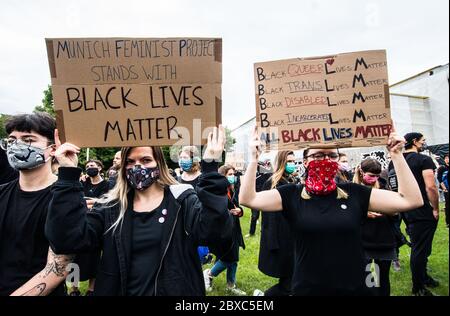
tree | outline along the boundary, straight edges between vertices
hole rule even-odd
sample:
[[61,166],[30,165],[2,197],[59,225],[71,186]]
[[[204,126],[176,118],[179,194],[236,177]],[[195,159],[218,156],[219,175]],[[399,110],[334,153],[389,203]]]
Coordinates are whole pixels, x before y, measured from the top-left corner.
[[50,85],[48,85],[48,87],[44,92],[44,97],[42,100],[42,105],[39,105],[35,107],[34,112],[45,112],[49,114],[54,117],[56,117],[54,106],[52,91],[52,89]]
[[[89,151],[89,159],[100,160],[103,164],[105,169],[102,171],[106,173],[106,172],[112,165],[115,153],[121,149],[119,148],[107,147],[109,148],[90,148]],[[86,165],[87,159],[87,149],[83,148],[80,153],[79,156],[79,165],[82,169]]]
[[0,114],[0,139],[6,138],[8,136],[5,129],[5,125],[6,121],[9,117],[8,115]]
[[225,151],[226,152],[232,151],[233,147],[236,142],[235,138],[232,137],[231,132],[232,132],[230,128],[225,127],[226,134],[226,138]]

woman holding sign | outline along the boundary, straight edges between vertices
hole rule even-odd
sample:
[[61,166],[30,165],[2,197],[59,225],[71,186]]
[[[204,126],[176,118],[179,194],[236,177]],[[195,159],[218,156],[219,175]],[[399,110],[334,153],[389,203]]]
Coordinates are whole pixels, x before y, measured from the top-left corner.
[[201,244],[210,246],[231,243],[232,220],[227,210],[227,180],[217,172],[217,161],[221,157],[225,142],[224,128],[220,126],[210,133],[202,167],[203,172],[197,187],[197,193],[188,185],[179,185],[169,173],[161,148],[157,147],[130,147],[122,149],[122,159],[120,172],[115,188],[96,203],[91,211],[87,212],[82,193],[82,188],[78,181],[81,170],[77,168],[77,155],[80,149],[74,145],[67,143],[62,145],[57,141],[58,148],[55,155],[60,164],[59,178],[53,189],[53,198],[50,204],[46,232],[52,248],[58,253],[79,253],[96,249],[101,249],[103,253],[95,287],[94,295],[128,295],[132,296],[155,295],[191,295],[196,296],[205,295],[205,290],[201,266],[196,247]]
[[240,201],[242,205],[264,211],[281,211],[290,224],[295,242],[295,262],[292,289],[292,295],[365,295],[369,293],[368,289],[377,285],[370,276],[370,266],[366,268],[361,231],[361,224],[367,217],[368,211],[380,210],[387,215],[407,211],[423,204],[419,188],[401,152],[405,140],[397,136],[394,131],[390,136],[387,146],[398,174],[400,184],[399,193],[375,189],[353,183],[335,184],[335,177],[338,167],[339,152],[335,149],[305,149],[304,154],[304,163],[307,169],[307,177],[304,185],[289,184],[272,190],[259,192],[255,192],[255,178],[257,162],[261,143],[256,128],[250,145],[251,159],[241,187]]

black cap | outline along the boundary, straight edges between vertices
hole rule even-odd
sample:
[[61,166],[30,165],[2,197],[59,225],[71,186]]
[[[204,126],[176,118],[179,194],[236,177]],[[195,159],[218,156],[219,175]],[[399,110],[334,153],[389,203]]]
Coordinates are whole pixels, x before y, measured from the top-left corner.
[[423,134],[416,132],[410,132],[412,133],[407,133],[404,137],[406,141],[406,146],[411,146],[413,144],[414,140],[420,140],[423,136]]

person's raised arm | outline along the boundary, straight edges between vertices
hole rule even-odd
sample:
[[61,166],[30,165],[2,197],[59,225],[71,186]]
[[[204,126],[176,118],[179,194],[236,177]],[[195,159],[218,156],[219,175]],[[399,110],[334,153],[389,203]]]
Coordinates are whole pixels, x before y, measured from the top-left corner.
[[257,165],[261,143],[256,126],[251,136],[250,147],[250,160],[245,174],[241,182],[239,201],[240,204],[249,208],[264,211],[282,211],[282,200],[278,190],[274,189],[260,192],[256,192],[256,179]]
[[55,156],[60,166],[58,177],[58,181],[52,186],[52,198],[50,202],[45,229],[45,233],[52,249],[55,253],[62,254],[75,254],[100,248],[103,240],[105,220],[104,215],[104,210],[95,208],[89,212],[84,197],[82,186],[79,181],[81,169],[77,168],[79,148],[72,144],[67,143],[61,144],[56,130],[55,135],[55,143],[57,147]]
[[197,194],[186,197],[186,206],[184,210],[184,218],[185,230],[188,235],[193,235],[199,244],[213,247],[222,244],[232,243],[232,233],[233,223],[227,207],[228,203],[227,191],[228,183],[227,179],[222,175],[217,172],[218,164],[222,157],[226,140],[226,134],[223,126],[219,124],[219,128],[214,128],[212,133],[208,134],[208,143],[201,164],[202,171],[196,190]]
[[370,198],[369,211],[375,211],[393,216],[395,213],[408,211],[419,207],[423,205],[423,201],[420,189],[416,180],[402,153],[402,149],[405,143],[405,139],[397,135],[394,129],[393,129],[388,141],[387,147],[398,178],[398,192],[377,189],[373,189]]

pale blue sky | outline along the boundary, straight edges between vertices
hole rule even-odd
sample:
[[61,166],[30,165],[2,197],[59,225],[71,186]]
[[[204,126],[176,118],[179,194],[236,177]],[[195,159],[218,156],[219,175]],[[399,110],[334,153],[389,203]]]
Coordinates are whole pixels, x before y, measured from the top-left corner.
[[0,36],[2,40],[0,54],[0,113],[14,113],[30,112],[42,99],[43,91],[50,82],[44,37],[223,37],[223,123],[232,129],[250,118],[255,114],[253,71],[254,62],[300,57],[316,56],[360,50],[387,49],[388,57],[390,82],[393,83],[432,67],[448,63],[449,49],[449,0],[340,0],[280,0],[276,1],[258,0],[175,0],[117,1],[107,0],[23,1],[2,0],[0,14]]

